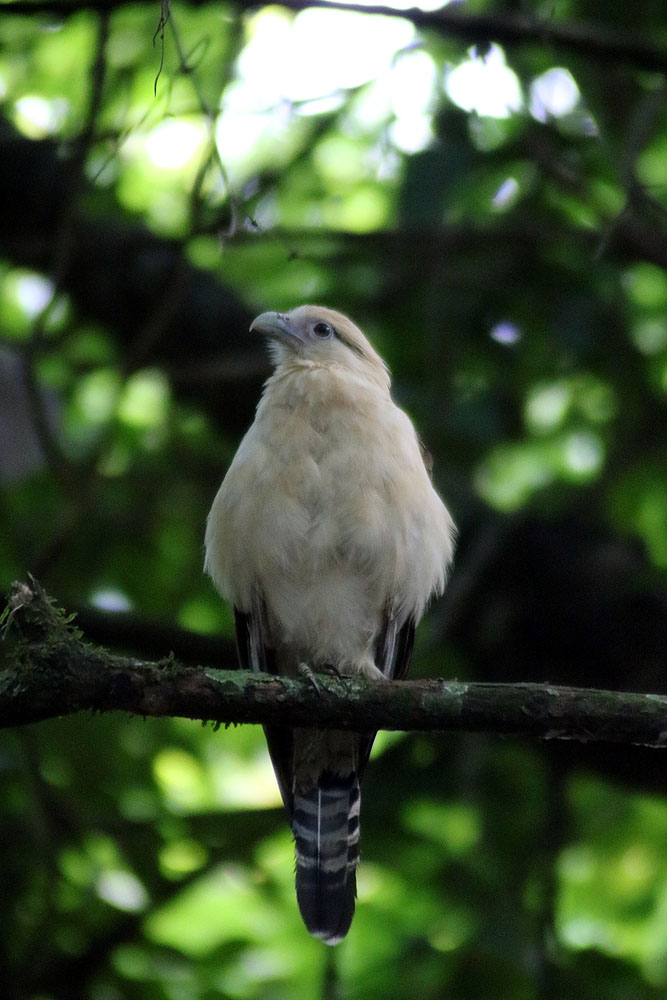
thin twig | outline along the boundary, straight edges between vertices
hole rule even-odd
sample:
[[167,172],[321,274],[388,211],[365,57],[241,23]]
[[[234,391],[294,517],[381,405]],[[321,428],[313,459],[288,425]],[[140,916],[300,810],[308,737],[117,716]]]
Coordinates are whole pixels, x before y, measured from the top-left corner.
[[[229,202],[230,214],[230,220],[227,232],[222,235],[226,239],[232,237],[238,229],[238,202],[227,169],[220,152],[215,134],[217,118],[217,112],[209,102],[197,71],[186,52],[178,27],[172,16],[169,23],[179,59],[180,71],[189,77],[195,91],[200,108],[207,124],[209,147],[208,161],[215,163]],[[203,179],[203,174],[199,178],[199,184]]]

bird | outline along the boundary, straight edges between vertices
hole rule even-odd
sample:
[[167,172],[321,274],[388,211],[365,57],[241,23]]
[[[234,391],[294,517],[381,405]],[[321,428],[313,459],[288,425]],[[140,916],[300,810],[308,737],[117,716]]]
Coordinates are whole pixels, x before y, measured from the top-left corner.
[[[443,591],[453,555],[455,529],[452,518],[432,484],[423,447],[407,414],[392,399],[389,369],[358,326],[346,316],[325,306],[303,305],[286,312],[263,312],[251,323],[250,332],[265,336],[274,370],[265,383],[254,420],[238,448],[212,504],[205,532],[205,571],[233,609],[239,660],[244,669],[290,676],[334,673],[382,681],[406,677],[416,628],[430,599]],[[268,748],[295,841],[297,902],[308,932],[331,946],[346,937],[354,915],[359,844],[360,783],[376,733],[265,725]]]

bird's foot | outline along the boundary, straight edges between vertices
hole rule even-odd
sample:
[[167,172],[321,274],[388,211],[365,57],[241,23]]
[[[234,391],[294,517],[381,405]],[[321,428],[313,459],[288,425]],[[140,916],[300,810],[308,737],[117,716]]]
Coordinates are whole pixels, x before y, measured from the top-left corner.
[[344,676],[343,672],[333,663],[323,664],[320,668],[320,672],[338,679],[342,679]]
[[341,668],[332,664],[328,664],[321,667],[320,671],[343,680],[347,678],[364,677],[370,680],[377,681],[387,681],[386,675],[378,668],[370,657],[363,657],[358,660],[346,664]]
[[321,688],[311,667],[304,662],[300,662],[298,666],[298,671],[301,677],[305,679],[309,683],[310,683],[317,693],[321,695]]

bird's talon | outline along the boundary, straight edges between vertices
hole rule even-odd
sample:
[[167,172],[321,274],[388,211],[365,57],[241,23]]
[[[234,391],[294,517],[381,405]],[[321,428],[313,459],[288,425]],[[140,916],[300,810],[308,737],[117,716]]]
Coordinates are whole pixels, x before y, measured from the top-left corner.
[[300,662],[298,666],[298,672],[306,681],[310,683],[317,693],[321,695],[321,688],[311,668],[304,662]]

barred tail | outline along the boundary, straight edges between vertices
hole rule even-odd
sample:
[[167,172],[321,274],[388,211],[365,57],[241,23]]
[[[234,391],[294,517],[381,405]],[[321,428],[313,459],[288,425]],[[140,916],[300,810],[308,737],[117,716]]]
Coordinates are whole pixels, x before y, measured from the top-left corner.
[[348,932],[354,912],[356,892],[356,868],[359,857],[359,817],[360,793],[358,775],[353,773],[345,777],[321,774],[317,787],[304,794],[294,794],[292,821],[296,850],[296,894],[302,917],[309,932],[330,945],[338,944]]

